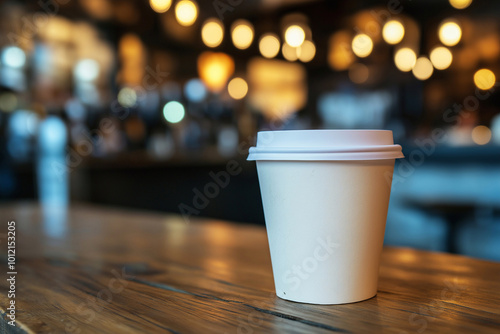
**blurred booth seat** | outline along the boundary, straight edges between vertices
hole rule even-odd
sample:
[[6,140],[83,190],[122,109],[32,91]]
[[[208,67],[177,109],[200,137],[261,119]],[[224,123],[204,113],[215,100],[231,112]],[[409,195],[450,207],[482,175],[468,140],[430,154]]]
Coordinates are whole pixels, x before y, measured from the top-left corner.
[[[497,216],[500,211],[500,147],[493,146],[457,148],[451,147],[437,147],[433,153],[425,156],[424,160],[417,163],[409,158],[412,152],[420,148],[406,145],[405,155],[407,159],[397,164],[395,168],[385,243],[393,245],[404,245],[424,249],[457,252],[467,255],[500,260],[500,220]],[[489,212],[486,219],[478,219],[482,212]]]

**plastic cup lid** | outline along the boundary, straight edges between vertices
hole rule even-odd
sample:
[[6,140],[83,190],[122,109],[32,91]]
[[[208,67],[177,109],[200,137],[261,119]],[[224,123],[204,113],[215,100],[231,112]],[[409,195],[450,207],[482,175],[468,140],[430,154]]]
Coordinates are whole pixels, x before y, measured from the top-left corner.
[[288,130],[286,131],[264,131],[258,132],[256,146],[250,148],[247,160],[300,160],[328,161],[337,160],[378,160],[403,158],[401,146],[394,144],[392,131],[386,130]]

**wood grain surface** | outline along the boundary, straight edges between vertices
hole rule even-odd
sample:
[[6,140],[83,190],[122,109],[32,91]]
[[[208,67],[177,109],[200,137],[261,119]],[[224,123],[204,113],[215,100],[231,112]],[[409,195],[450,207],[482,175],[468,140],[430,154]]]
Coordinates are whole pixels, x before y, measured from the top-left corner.
[[206,219],[193,219],[188,224],[179,216],[107,208],[80,204],[72,206],[67,213],[55,210],[42,211],[35,203],[16,203],[1,206],[0,253],[3,259],[1,269],[5,278],[7,270],[6,221],[16,220],[17,269],[16,288],[16,329],[7,324],[8,286],[6,279],[0,280],[0,307],[3,315],[0,325],[1,332],[26,333],[233,333],[243,334],[275,332],[292,333],[500,333],[500,264],[454,255],[399,248],[387,248],[383,250],[378,295],[372,299],[352,304],[326,306],[295,303],[276,298],[265,230],[261,227]]

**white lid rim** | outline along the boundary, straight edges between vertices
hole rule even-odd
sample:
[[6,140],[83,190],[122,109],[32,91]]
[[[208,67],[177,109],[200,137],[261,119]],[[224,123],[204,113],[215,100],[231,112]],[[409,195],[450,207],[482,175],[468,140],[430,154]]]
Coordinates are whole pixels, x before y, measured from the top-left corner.
[[299,130],[266,130],[258,131],[258,133],[281,133],[285,132],[289,133],[294,132],[296,133],[301,132],[313,132],[311,131],[318,132],[392,132],[391,130],[379,129],[303,129]]
[[405,158],[401,151],[393,151],[391,152],[354,152],[345,153],[341,152],[335,153],[304,153],[300,154],[294,153],[262,153],[258,152],[250,153],[247,159],[249,161],[327,161],[346,161],[391,160],[401,158]]
[[400,145],[395,144],[393,145],[381,145],[359,146],[349,146],[327,147],[252,147],[249,149],[249,153],[273,153],[277,154],[284,153],[305,153],[303,154],[312,153],[346,153],[377,152],[387,152],[394,151],[401,152],[402,148]]

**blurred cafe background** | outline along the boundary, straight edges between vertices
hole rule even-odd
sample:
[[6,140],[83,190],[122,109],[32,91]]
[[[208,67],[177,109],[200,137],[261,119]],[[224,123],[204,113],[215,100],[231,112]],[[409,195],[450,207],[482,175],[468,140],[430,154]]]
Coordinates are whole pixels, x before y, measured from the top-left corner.
[[[246,223],[265,224],[254,162],[245,162],[249,146],[254,144],[257,131],[297,129],[390,129],[407,156],[396,164],[385,244],[456,253],[500,261],[500,96],[497,78],[500,74],[500,2],[483,0],[370,0],[336,1],[274,0],[9,0],[0,2],[0,200],[5,205],[20,201],[40,201],[46,208],[64,207],[78,201],[123,208],[153,210],[181,214],[188,219],[200,216]],[[57,233],[57,216],[49,216],[48,233]]]

